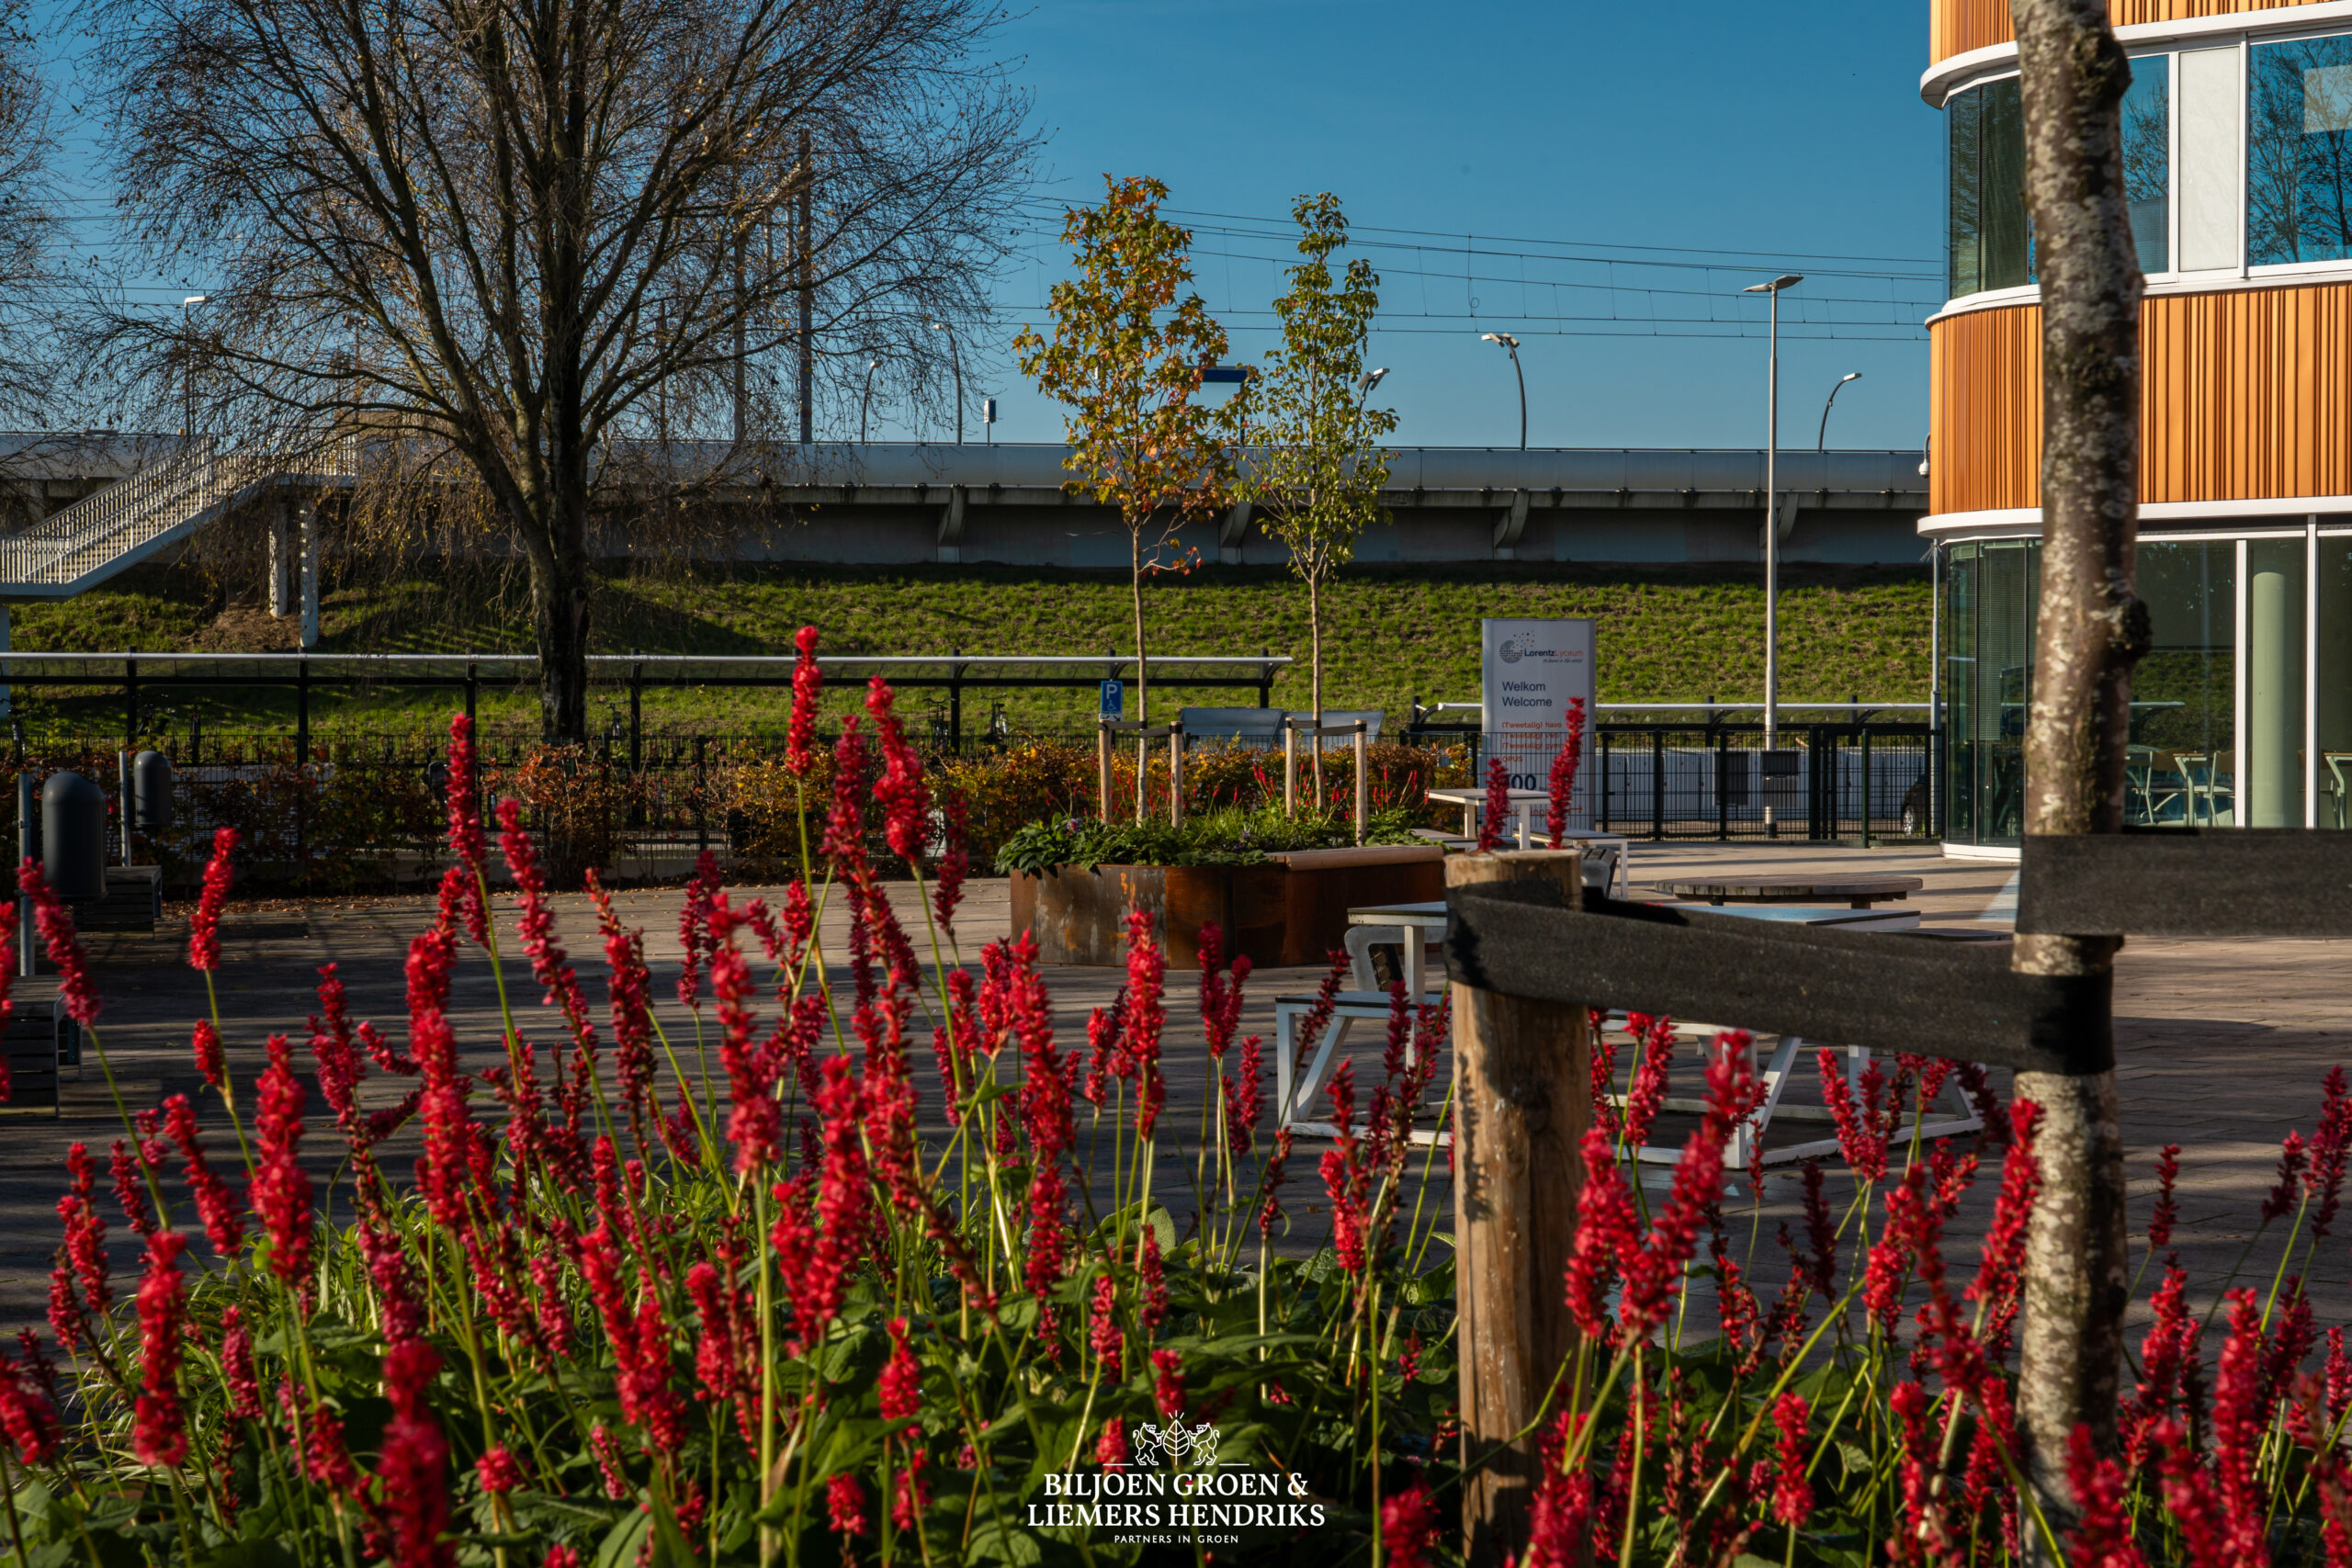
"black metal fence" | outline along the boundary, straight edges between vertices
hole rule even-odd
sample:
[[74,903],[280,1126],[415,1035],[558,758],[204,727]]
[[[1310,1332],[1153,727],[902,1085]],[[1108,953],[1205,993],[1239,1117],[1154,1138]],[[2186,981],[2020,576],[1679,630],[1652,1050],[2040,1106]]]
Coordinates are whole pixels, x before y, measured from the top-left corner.
[[1823,840],[1933,837],[1936,732],[1925,724],[1863,722],[1782,726],[1770,750],[1761,725],[1604,725],[1598,727],[1592,760],[1598,771],[1595,824],[1600,830],[1650,838],[1775,838]]
[[[1600,723],[1589,740],[1577,786],[1578,804],[1596,830],[1649,839],[1775,839],[1824,841],[1931,839],[1939,834],[1938,773],[1941,754],[1939,734],[1927,723],[1861,720],[1782,724],[1770,750],[1761,723]],[[1408,741],[1477,740],[1476,725],[1422,724],[1402,733]]]

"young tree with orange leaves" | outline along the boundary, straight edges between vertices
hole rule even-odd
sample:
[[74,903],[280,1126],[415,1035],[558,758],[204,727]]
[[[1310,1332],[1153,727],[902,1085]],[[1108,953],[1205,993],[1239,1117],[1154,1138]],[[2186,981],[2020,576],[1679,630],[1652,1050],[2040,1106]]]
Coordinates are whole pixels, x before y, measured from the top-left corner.
[[1181,525],[1222,509],[1232,468],[1216,431],[1216,412],[1194,401],[1204,368],[1226,354],[1228,338],[1191,286],[1190,231],[1159,216],[1168,188],[1157,178],[1108,176],[1102,203],[1067,211],[1062,239],[1073,250],[1078,276],[1055,285],[1048,297],[1055,325],[1050,340],[1027,326],[1012,342],[1022,370],[1047,395],[1066,403],[1065,428],[1072,450],[1064,466],[1076,476],[1064,486],[1116,509],[1130,537],[1131,594],[1136,657],[1136,718],[1148,723],[1148,668],[1143,586],[1149,572],[1189,568],[1190,555],[1170,558]]

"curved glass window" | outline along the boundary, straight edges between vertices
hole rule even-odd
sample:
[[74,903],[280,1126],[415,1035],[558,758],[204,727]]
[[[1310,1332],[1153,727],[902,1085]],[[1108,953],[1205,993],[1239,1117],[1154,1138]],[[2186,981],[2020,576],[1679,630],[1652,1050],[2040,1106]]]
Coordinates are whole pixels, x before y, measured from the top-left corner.
[[2246,212],[2248,259],[2255,265],[2352,258],[2352,35],[2258,43],[2252,48],[2247,96]]
[[1951,294],[1954,298],[1986,290],[2019,287],[2034,281],[2024,184],[2025,149],[2018,79],[2012,77],[1956,93],[1949,102]]
[[[1949,288],[1951,298],[2027,285],[2036,281],[2034,245],[2025,188],[2025,148],[2019,80],[2013,76],[1955,93],[1948,101],[1948,217]],[[2156,55],[2132,60],[2133,80],[2121,109],[2125,174],[2132,231],[2143,272],[2171,270],[2171,55]]]

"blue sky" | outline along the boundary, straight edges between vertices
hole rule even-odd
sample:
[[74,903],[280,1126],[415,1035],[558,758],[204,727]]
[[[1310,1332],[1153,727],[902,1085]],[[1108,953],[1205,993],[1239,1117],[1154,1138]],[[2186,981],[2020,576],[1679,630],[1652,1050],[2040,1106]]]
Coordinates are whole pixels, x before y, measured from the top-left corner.
[[[1340,194],[1385,285],[1372,361],[1393,370],[1377,395],[1399,412],[1398,444],[1515,445],[1518,400],[1508,358],[1478,333],[1507,331],[1521,338],[1532,446],[1757,446],[1764,439],[1764,311],[1738,288],[1786,270],[1807,275],[1783,305],[1782,443],[1811,446],[1826,393],[1849,370],[1863,376],[1839,395],[1828,441],[1848,447],[1917,447],[1927,420],[1925,316],[1941,299],[1940,120],[1917,96],[1926,53],[1927,0],[1819,0],[1774,14],[1718,0],[1601,4],[1575,0],[1030,0],[1000,34],[999,50],[1046,137],[1022,250],[997,284],[995,320],[965,324],[970,441],[981,440],[980,398],[999,397],[1004,441],[1059,440],[1060,411],[1022,384],[1004,345],[1040,309],[1063,256],[1057,238],[1062,207],[1096,197],[1104,172],[1162,178],[1174,213],[1195,228],[1196,285],[1247,360],[1268,345],[1295,197],[1326,188]],[[953,437],[944,411],[911,425],[876,401],[876,438]],[[82,175],[86,128],[77,126],[69,167]],[[103,192],[85,186],[90,220],[105,210]],[[82,40],[60,28],[61,55]]]
[[1840,395],[1829,432],[1834,446],[1917,446],[1925,429],[1927,347],[1917,322],[1939,298],[1939,118],[1916,93],[1926,53],[1926,0],[1823,0],[1777,12],[1710,0],[1634,5],[1471,0],[1036,0],[1001,39],[1046,133],[1037,231],[999,288],[1001,320],[970,330],[1000,345],[989,368],[974,368],[970,439],[979,440],[978,396],[1000,395],[1002,440],[1057,439],[1058,412],[1020,385],[1000,346],[1041,306],[1057,252],[1051,207],[1093,195],[1104,172],[1159,175],[1177,209],[1256,220],[1202,220],[1195,249],[1200,292],[1233,330],[1239,357],[1263,345],[1280,269],[1280,229],[1297,193],[1328,188],[1341,196],[1385,282],[1374,361],[1394,370],[1379,394],[1399,412],[1398,443],[1513,445],[1519,412],[1508,360],[1479,331],[1508,330],[1522,338],[1532,446],[1760,446],[1765,359],[1762,308],[1736,290],[1785,268],[1808,275],[1783,309],[1783,444],[1811,446],[1827,389],[1847,370],[1864,374]]

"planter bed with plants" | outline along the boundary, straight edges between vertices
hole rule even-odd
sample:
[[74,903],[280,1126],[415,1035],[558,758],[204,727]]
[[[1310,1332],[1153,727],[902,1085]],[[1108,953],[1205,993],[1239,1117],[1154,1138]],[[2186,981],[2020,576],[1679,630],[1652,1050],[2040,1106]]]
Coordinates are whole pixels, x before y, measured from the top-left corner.
[[1212,925],[1262,963],[1289,965],[1322,964],[1342,943],[1351,907],[1443,897],[1442,850],[1414,839],[1403,813],[1375,815],[1359,846],[1347,821],[1313,817],[1289,820],[1274,810],[1231,811],[1202,817],[1181,826],[1106,824],[1077,818],[1030,824],[1011,837],[997,857],[997,869],[1012,878],[1012,931],[1034,936],[1043,963],[1113,966],[1125,962],[1126,921],[1131,911],[1148,913],[1162,933],[1170,964],[1197,968],[1200,931]]

